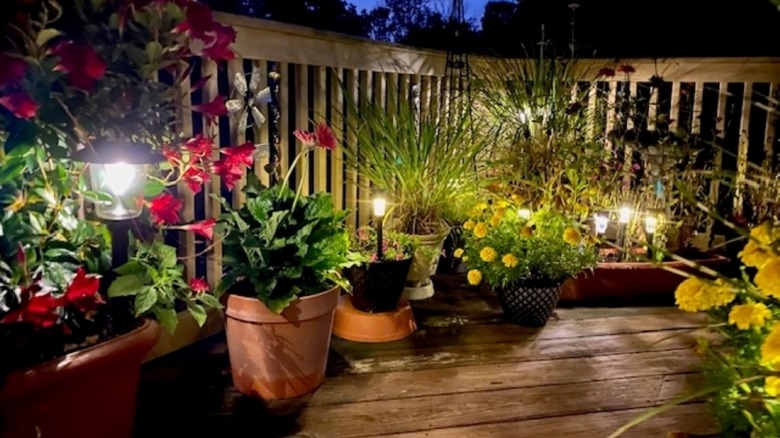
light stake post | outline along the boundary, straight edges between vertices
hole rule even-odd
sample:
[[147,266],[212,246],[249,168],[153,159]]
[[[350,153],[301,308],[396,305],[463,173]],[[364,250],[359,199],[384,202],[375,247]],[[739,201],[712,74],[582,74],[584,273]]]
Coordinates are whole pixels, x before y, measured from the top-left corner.
[[383,258],[383,220],[386,213],[386,198],[382,192],[377,192],[374,197],[373,202],[373,211],[377,233],[377,262],[381,262]]
[[595,214],[594,219],[595,233],[597,237],[601,235],[605,234],[608,227],[609,221],[609,216],[602,214]]
[[[624,206],[619,209],[618,213],[619,231],[619,243],[620,247],[623,252],[623,259],[626,260],[626,252],[622,250],[627,247],[625,246],[630,243],[627,237],[628,225],[631,219],[632,211],[630,207]],[[629,252],[630,254],[630,247]]]
[[647,252],[648,258],[652,259],[653,250],[654,242],[654,238],[657,228],[658,218],[653,214],[648,214],[645,218],[645,228],[647,244]]

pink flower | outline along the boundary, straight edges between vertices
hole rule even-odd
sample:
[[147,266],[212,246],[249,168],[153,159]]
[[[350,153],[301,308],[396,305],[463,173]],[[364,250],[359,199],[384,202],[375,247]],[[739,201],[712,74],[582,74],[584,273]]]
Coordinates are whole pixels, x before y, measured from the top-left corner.
[[619,66],[616,71],[620,73],[624,73],[627,74],[633,73],[636,71],[634,67],[630,65],[626,64],[622,64],[624,65]]
[[293,132],[294,136],[305,145],[311,147],[320,147],[329,150],[335,150],[337,146],[337,142],[334,134],[330,127],[325,123],[319,123],[316,127],[314,132],[312,132],[297,130]]
[[299,130],[295,130],[293,133],[294,136],[306,146],[314,146],[316,143],[316,135],[311,132]]
[[599,76],[610,77],[614,77],[615,75],[615,70],[611,68],[601,68],[598,73]]
[[25,76],[27,68],[26,62],[21,58],[8,55],[4,53],[0,53],[0,73],[0,86],[7,85],[13,85],[19,83]]
[[22,91],[17,91],[5,96],[0,97],[0,105],[12,113],[15,117],[26,120],[29,120],[35,117],[38,111],[39,106],[32,98]]
[[85,91],[92,91],[95,81],[102,79],[106,72],[106,63],[95,51],[91,46],[78,44],[68,41],[57,45],[54,49],[54,53],[60,57],[60,62],[55,68],[56,71],[60,71],[66,74],[69,83],[75,87]]
[[178,212],[182,207],[182,201],[167,193],[163,193],[148,203],[152,220],[158,225],[174,224],[179,222]]
[[215,97],[211,102],[205,104],[195,105],[193,106],[193,110],[204,114],[209,123],[214,123],[217,117],[226,116],[229,114],[225,104],[226,98],[220,95]]
[[195,296],[208,292],[210,289],[209,285],[203,278],[192,278],[189,282],[190,288]]
[[201,236],[209,240],[213,240],[214,233],[213,229],[216,223],[216,219],[212,218],[199,222],[180,226],[179,228],[183,230],[192,231],[196,234]]

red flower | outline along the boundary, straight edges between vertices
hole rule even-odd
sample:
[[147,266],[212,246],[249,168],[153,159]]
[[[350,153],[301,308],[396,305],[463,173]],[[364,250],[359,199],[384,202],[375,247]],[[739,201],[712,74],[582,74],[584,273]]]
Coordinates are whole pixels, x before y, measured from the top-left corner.
[[76,275],[69,286],[63,298],[70,304],[74,304],[80,311],[85,312],[93,310],[97,304],[102,304],[103,300],[98,293],[99,285],[99,278],[96,276],[87,276],[85,269],[81,267],[77,270]]
[[212,10],[207,5],[197,2],[193,2],[187,5],[186,16],[186,20],[179,24],[175,29],[178,32],[189,32],[192,37],[197,39],[204,40],[206,37],[206,33],[212,28],[214,23]]
[[311,132],[299,130],[295,130],[293,133],[295,137],[305,145],[310,146],[314,146],[316,143],[316,135]]
[[203,278],[193,278],[189,281],[189,285],[194,294],[195,295],[199,295],[207,292],[211,289],[209,285]]
[[60,317],[57,309],[62,306],[62,302],[51,295],[52,294],[46,294],[33,296],[21,312],[21,321],[25,322],[29,322],[41,328],[48,328],[58,323]]
[[216,61],[223,60],[231,60],[235,58],[235,53],[228,47],[236,40],[236,32],[232,27],[223,25],[213,19],[213,15],[211,10],[207,5],[195,2],[187,3],[186,20],[178,25],[175,29],[176,31],[189,34],[192,38],[203,41],[204,45],[202,52],[203,55]]
[[625,63],[617,68],[617,72],[628,74],[633,73],[636,71],[634,67]]
[[3,68],[0,68],[0,86],[11,84],[16,84],[22,80],[26,74],[27,64],[23,59],[5,54],[6,53],[0,53],[0,64]]
[[164,145],[162,149],[162,154],[166,159],[171,166],[176,167],[181,163],[182,157],[181,153],[178,149],[174,148],[169,145]]
[[214,146],[213,141],[209,138],[204,137],[202,134],[197,134],[196,136],[190,139],[183,145],[183,149],[184,149],[192,153],[192,155],[198,158],[202,158],[206,157],[210,155]]
[[255,145],[250,141],[238,146],[225,148],[221,149],[221,152],[227,156],[247,166],[251,166],[254,161],[253,157],[256,149]]
[[188,231],[192,231],[196,234],[201,236],[209,240],[213,240],[214,231],[213,229],[216,223],[216,219],[212,218],[199,222],[191,224],[183,225],[178,228]]
[[615,75],[615,70],[611,68],[601,68],[598,73],[599,76],[610,77],[614,77]]
[[35,117],[39,108],[39,106],[32,98],[22,91],[16,91],[6,96],[0,97],[0,106],[5,108],[18,118],[22,119],[29,120]]
[[210,175],[202,168],[198,166],[193,165],[189,165],[183,175],[183,179],[188,186],[191,191],[195,194],[199,193],[202,189],[203,184],[208,180]]
[[320,123],[315,130],[315,134],[317,142],[317,146],[321,147],[328,150],[335,150],[337,146],[337,141],[335,136],[333,132],[329,126],[324,123]]
[[194,111],[204,113],[209,123],[214,123],[217,117],[229,115],[225,104],[226,98],[220,95],[215,97],[211,102],[204,104],[196,105],[192,106]]
[[235,53],[230,49],[230,45],[235,42],[237,35],[235,29],[230,26],[226,26],[215,22],[212,29],[214,37],[212,43],[207,45],[202,51],[203,55],[215,61],[225,61],[235,59]]
[[55,68],[56,71],[60,71],[68,75],[68,82],[75,87],[87,91],[91,91],[95,81],[102,79],[106,71],[106,63],[94,50],[91,46],[85,45],[79,45],[70,41],[59,44],[55,47],[54,53],[60,57],[60,62]]
[[178,212],[182,207],[182,201],[167,193],[163,193],[152,200],[149,203],[150,214],[153,221],[156,225],[174,224],[179,222]]

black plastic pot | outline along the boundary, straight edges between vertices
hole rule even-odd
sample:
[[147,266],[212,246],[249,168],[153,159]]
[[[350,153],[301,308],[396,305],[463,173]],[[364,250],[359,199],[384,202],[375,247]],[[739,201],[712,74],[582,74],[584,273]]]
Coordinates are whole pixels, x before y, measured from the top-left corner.
[[512,323],[527,327],[543,327],[553,313],[560,298],[562,287],[561,283],[554,284],[535,282],[518,282],[507,286],[495,288],[497,294],[506,319]]
[[376,262],[345,269],[345,276],[353,287],[351,299],[354,308],[360,311],[371,313],[389,312],[396,309],[405,285],[405,281],[411,267],[412,257],[398,261],[390,261]]

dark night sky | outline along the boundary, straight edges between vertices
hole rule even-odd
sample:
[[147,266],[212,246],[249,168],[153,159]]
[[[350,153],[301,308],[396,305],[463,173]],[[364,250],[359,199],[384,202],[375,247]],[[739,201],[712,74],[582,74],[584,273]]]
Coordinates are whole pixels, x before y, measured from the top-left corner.
[[[478,23],[483,14],[485,4],[490,0],[464,0],[465,8],[465,12],[467,17],[475,19]],[[358,9],[370,9],[379,4],[382,0],[347,0],[356,5]],[[435,5],[443,4],[448,8],[451,3],[451,0],[432,0]],[[427,0],[419,0],[422,2]]]

